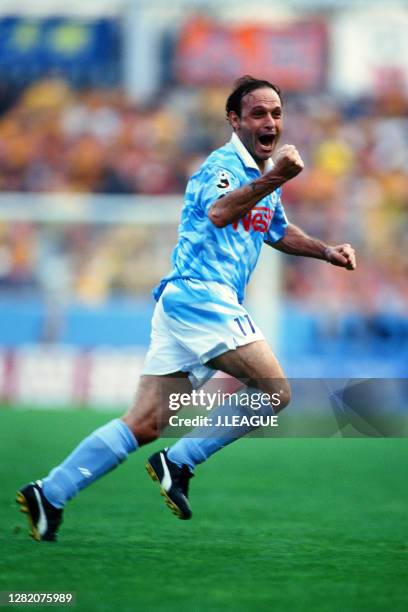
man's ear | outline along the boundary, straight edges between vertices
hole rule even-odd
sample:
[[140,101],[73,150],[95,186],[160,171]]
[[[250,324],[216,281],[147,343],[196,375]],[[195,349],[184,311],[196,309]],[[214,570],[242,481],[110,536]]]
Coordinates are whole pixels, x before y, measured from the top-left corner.
[[232,128],[236,131],[240,126],[240,119],[236,112],[231,110],[228,116],[228,119]]

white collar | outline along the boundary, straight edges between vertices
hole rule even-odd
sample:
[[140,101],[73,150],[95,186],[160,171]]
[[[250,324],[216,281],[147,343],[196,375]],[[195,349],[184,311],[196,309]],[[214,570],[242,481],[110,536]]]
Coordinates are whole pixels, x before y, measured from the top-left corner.
[[[255,169],[260,171],[259,167],[242,142],[235,132],[233,132],[231,137],[230,142],[234,147],[246,167]],[[265,172],[271,170],[274,164],[271,158],[267,158],[265,166]]]

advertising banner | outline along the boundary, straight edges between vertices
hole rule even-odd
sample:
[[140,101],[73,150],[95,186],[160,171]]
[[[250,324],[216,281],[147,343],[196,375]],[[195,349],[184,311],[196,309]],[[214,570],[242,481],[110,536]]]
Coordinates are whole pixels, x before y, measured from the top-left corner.
[[185,85],[217,85],[230,83],[241,75],[250,74],[277,82],[284,90],[299,91],[314,91],[324,86],[326,74],[327,37],[325,25],[318,21],[298,22],[271,26],[255,25],[224,25],[204,18],[194,18],[184,25],[177,44],[175,61],[177,81]]

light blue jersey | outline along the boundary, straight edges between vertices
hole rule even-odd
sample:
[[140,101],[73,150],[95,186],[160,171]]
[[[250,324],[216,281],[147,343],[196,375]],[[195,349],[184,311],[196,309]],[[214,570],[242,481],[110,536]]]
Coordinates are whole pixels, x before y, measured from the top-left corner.
[[[239,303],[243,301],[247,284],[256,265],[263,242],[276,242],[284,236],[288,222],[280,199],[281,189],[277,189],[257,203],[245,217],[223,228],[217,228],[208,217],[209,209],[216,200],[229,192],[247,184],[262,175],[257,165],[238,137],[234,133],[230,142],[212,153],[188,182],[179,230],[179,239],[172,255],[172,270],[152,292],[157,301],[168,282],[177,279],[193,279],[221,283],[230,287],[236,292]],[[272,162],[268,159],[269,165],[268,169],[272,168]]]

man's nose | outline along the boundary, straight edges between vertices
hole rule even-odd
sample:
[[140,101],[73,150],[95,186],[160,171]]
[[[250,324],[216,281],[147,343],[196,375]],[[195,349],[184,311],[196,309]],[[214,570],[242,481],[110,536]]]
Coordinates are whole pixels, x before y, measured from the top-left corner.
[[269,114],[265,115],[265,120],[264,127],[273,128],[275,127],[275,119],[272,114],[268,113]]

